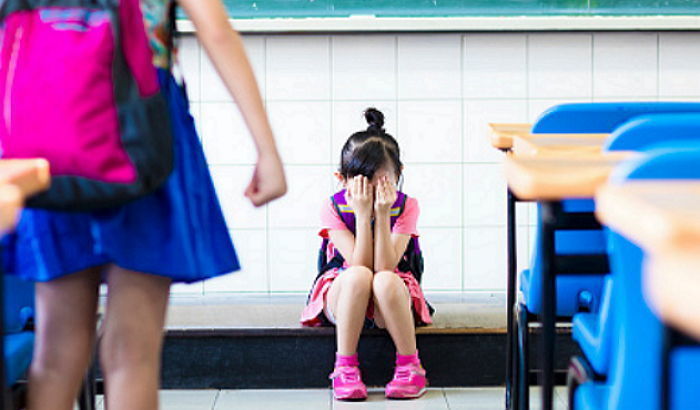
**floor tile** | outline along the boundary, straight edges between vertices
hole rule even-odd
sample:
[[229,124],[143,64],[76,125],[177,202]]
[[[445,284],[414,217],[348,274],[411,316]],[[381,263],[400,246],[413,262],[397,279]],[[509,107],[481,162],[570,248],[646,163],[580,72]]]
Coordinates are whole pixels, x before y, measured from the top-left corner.
[[[501,387],[490,388],[444,388],[445,394],[450,410],[495,410],[504,408],[505,393],[505,389]],[[537,410],[541,408],[540,393],[540,389],[533,386],[530,396],[530,410]],[[561,391],[559,388],[555,391],[554,404],[554,410],[566,410],[566,404],[562,397]]]
[[215,410],[241,409],[250,410],[274,410],[278,409],[293,410],[311,410],[322,409],[326,410],[331,408],[331,398],[329,389],[297,389],[293,390],[225,390],[221,392],[216,403]]
[[211,410],[219,393],[217,390],[162,390],[160,393],[160,410]]
[[436,388],[428,390],[425,395],[418,399],[412,400],[389,400],[384,397],[384,388],[377,388],[373,389],[369,389],[369,396],[366,401],[358,402],[333,401],[333,410],[351,410],[374,409],[399,410],[437,410],[448,409],[447,404],[442,389]]

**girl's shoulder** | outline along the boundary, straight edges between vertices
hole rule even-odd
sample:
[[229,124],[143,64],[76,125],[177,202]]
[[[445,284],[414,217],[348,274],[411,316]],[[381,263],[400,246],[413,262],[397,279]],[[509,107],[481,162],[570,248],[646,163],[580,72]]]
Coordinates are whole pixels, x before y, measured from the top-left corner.
[[405,207],[412,206],[418,206],[418,199],[404,192],[402,192],[405,196],[406,197],[405,202]]

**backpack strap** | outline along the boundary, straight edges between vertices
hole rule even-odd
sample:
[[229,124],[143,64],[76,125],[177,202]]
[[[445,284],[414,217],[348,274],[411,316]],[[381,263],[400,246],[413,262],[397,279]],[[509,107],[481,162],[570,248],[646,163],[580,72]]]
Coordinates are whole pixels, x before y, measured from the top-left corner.
[[347,228],[354,234],[356,229],[355,218],[354,210],[348,205],[345,195],[347,190],[341,190],[335,194],[331,197],[334,207],[338,215],[344,223]]
[[397,199],[392,206],[391,211],[391,226],[393,227],[397,220],[403,213],[405,209],[406,204],[408,197],[407,195],[400,191],[397,191]]

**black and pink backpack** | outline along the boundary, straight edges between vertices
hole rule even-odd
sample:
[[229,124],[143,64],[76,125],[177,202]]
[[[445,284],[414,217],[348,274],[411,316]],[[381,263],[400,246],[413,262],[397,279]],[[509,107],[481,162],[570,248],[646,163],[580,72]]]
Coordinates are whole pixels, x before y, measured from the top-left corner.
[[141,11],[139,0],[2,0],[0,4],[0,139],[2,158],[46,158],[51,165],[52,185],[49,191],[32,199],[28,206],[52,209],[82,211],[123,204],[155,190],[165,181],[173,166],[173,148],[171,126],[165,99],[162,95]]

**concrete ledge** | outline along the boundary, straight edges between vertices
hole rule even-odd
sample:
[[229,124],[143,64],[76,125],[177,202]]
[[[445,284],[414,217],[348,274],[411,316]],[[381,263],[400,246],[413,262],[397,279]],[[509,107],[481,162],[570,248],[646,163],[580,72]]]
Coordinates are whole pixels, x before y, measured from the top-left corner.
[[[700,16],[552,16],[538,17],[526,16],[504,17],[377,17],[370,15],[327,18],[271,18],[249,19],[231,19],[231,24],[242,33],[336,33],[371,32],[482,32],[543,31],[691,31],[700,30]],[[178,30],[184,33],[193,33],[196,29],[190,20],[178,20],[177,24]]]

